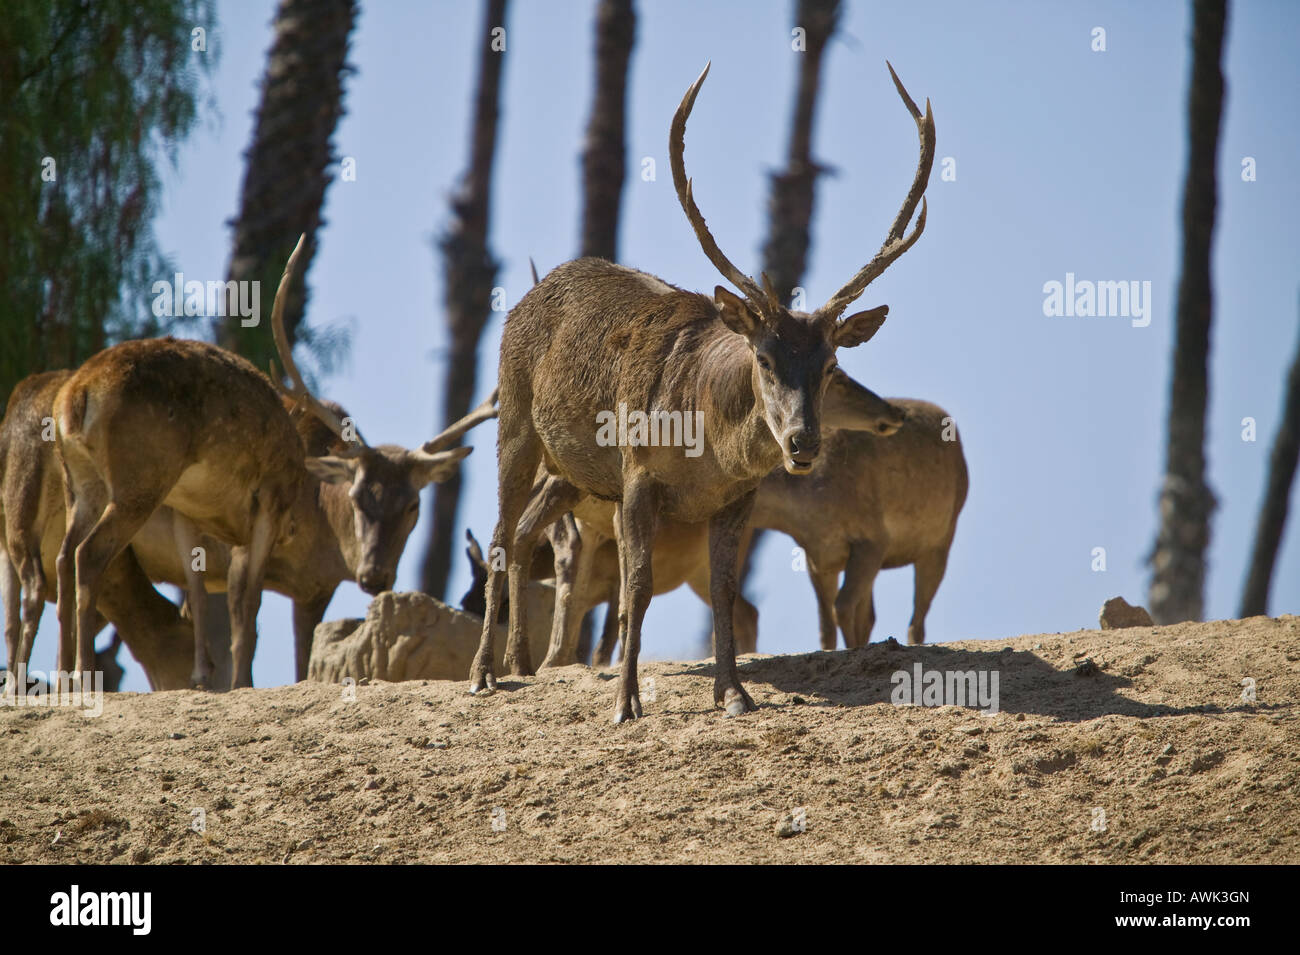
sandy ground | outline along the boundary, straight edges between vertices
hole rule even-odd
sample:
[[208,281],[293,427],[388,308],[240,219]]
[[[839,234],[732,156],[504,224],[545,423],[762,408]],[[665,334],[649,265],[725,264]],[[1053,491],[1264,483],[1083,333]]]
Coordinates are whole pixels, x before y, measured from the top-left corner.
[[[743,659],[740,670],[761,710],[732,720],[711,707],[712,664],[644,664],[641,683],[646,719],[611,726],[615,672],[572,667],[510,681],[491,697],[469,697],[462,681],[358,686],[351,701],[341,687],[309,684],[217,694],[186,692],[110,695],[98,719],[60,708],[0,708],[0,862],[872,862],[1298,863],[1300,855],[1300,618],[1290,616],[1104,632],[1092,631],[910,648],[883,642],[855,651]],[[920,662],[926,670],[997,672],[1000,710],[892,705],[891,674]],[[1255,702],[1242,701],[1244,678],[1254,679]]]

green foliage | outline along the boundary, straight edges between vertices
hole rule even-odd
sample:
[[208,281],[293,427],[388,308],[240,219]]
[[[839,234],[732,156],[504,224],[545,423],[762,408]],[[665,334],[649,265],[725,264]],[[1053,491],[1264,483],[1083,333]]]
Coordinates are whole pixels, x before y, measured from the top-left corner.
[[[158,249],[151,227],[159,195],[158,166],[164,158],[174,161],[178,144],[195,124],[200,86],[214,64],[212,0],[6,0],[0,20],[0,301],[0,403],[19,379],[35,371],[75,366],[92,353],[117,340],[158,334],[178,328],[174,320],[153,317],[151,284],[174,271]],[[193,50],[195,28],[203,29],[207,51]]]

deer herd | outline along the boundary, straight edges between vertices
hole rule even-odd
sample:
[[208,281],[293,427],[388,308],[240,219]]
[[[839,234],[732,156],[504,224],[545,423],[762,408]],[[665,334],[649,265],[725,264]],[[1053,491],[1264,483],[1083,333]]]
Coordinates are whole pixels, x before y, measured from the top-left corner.
[[[707,258],[740,294],[718,285],[711,296],[682,290],[652,275],[593,257],[564,263],[536,282],[507,316],[500,349],[498,388],[482,405],[419,448],[367,444],[343,408],[314,397],[297,369],[283,324],[284,301],[303,248],[301,239],[287,263],[272,307],[272,333],[292,389],[227,350],[201,342],[166,338],[124,342],[96,354],[77,370],[33,374],[12,390],[0,428],[0,568],[9,672],[27,666],[45,601],[57,600],[59,671],[82,673],[93,668],[95,634],[111,622],[157,689],[213,686],[205,595],[226,592],[230,616],[231,688],[250,687],[262,590],[267,587],[292,599],[297,679],[305,679],[313,634],[340,582],[350,579],[371,596],[392,589],[424,485],[451,477],[471,448],[455,445],[474,425],[498,416],[498,516],[485,569],[482,638],[468,677],[471,694],[494,690],[496,622],[508,593],[507,672],[532,674],[524,589],[540,574],[538,544],[544,535],[554,551],[555,611],[544,667],[577,664],[581,618],[606,601],[611,621],[594,660],[608,665],[617,639],[623,648],[613,721],[642,716],[636,669],[643,621],[652,596],[687,584],[712,608],[715,658],[714,703],[733,716],[756,708],[738,675],[735,655],[757,649],[757,610],[738,592],[738,570],[755,529],[784,531],[802,548],[816,596],[821,648],[864,646],[874,626],[873,583],[881,568],[915,566],[914,607],[908,642],[924,643],[926,613],[941,581],[969,481],[952,417],[929,401],[880,398],[837,368],[836,352],[871,340],[887,317],[887,305],[844,315],[851,303],[922,235],[936,132],[928,101],[923,115],[890,66],[890,75],[919,132],[920,156],[913,182],[880,250],[821,307],[810,313],[788,309],[765,275],[759,285],[721,252],[697,206],[684,164],[684,129],[709,68],[689,87],[671,123],[669,151],[676,196]],[[596,423],[627,407],[649,419],[701,421],[703,439],[687,453],[674,442],[607,441]],[[153,587],[156,582],[183,588],[189,619]]]

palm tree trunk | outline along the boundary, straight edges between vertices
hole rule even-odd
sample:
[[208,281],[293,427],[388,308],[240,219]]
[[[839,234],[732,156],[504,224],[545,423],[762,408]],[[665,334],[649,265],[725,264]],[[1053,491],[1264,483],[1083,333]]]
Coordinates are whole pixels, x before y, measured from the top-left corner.
[[227,281],[260,281],[260,322],[245,328],[234,309],[227,307],[227,317],[214,319],[215,342],[243,355],[264,371],[275,352],[268,316],[285,263],[302,233],[308,236],[300,266],[287,298],[285,324],[290,343],[296,340],[307,298],[304,278],[314,257],[316,232],[323,222],[322,209],[334,159],[330,140],[343,113],[343,79],[352,69],[345,63],[357,13],[356,0],[281,0],[274,22],[274,40],[268,58],[252,142],[248,151],[238,217],[234,221],[234,241]]
[[584,188],[580,256],[597,256],[616,261],[618,230],[625,173],[625,116],[629,60],[635,40],[636,18],[632,0],[601,0],[597,9],[595,43],[595,79],[594,98],[583,151]]
[[1271,450],[1269,473],[1263,502],[1260,509],[1251,561],[1242,600],[1239,617],[1266,615],[1273,572],[1288,513],[1288,503],[1300,455],[1300,341],[1297,350],[1289,371],[1281,421]]
[[1204,449],[1209,343],[1212,314],[1211,252],[1216,206],[1215,164],[1221,123],[1224,86],[1221,64],[1226,18],[1226,0],[1193,0],[1193,59],[1188,109],[1189,155],[1184,191],[1182,268],[1178,292],[1165,476],[1159,500],[1160,526],[1152,558],[1154,570],[1149,595],[1150,612],[1158,624],[1202,619],[1206,551],[1210,536],[1210,517],[1216,503],[1206,480]]
[[[476,387],[478,343],[490,313],[492,291],[499,266],[488,247],[491,177],[494,159],[499,111],[499,97],[505,49],[493,49],[492,29],[505,26],[506,0],[487,0],[484,12],[484,24],[479,37],[480,53],[469,165],[451,202],[453,223],[439,243],[445,264],[445,306],[450,335],[447,372],[443,393],[444,422],[450,424],[469,412]],[[433,596],[445,598],[450,574],[454,533],[461,492],[460,472],[450,480],[433,486],[433,519],[421,574],[421,590]]]

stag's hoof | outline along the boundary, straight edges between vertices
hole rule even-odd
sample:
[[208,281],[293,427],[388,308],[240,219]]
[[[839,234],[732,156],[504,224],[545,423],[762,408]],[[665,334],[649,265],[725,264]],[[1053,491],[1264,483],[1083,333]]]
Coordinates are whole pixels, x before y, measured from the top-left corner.
[[642,710],[638,693],[627,694],[620,688],[616,703],[612,721],[616,724],[642,717]]
[[738,685],[715,686],[715,704],[724,707],[727,717],[733,717],[757,710],[757,706],[746,691]]
[[549,653],[537,669],[542,670],[550,668],[556,668],[575,664],[578,662],[575,654],[572,659],[565,659],[566,654],[557,654],[553,655]]
[[530,676],[534,674],[534,669],[531,663],[531,659],[527,652],[513,651],[508,649],[503,660],[503,668],[507,674],[522,676]]
[[469,690],[470,695],[489,695],[497,690],[497,681],[494,675],[489,671],[482,670],[472,673]]

